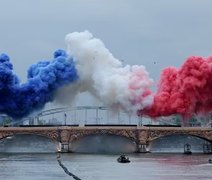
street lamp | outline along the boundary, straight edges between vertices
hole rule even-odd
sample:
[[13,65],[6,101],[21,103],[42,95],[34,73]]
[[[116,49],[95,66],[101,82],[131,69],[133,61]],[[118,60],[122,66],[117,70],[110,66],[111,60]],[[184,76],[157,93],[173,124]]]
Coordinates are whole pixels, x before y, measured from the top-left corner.
[[66,127],[66,121],[67,115],[68,114],[64,113],[64,117],[65,125]]
[[142,117],[142,115],[137,116],[139,117],[139,121],[138,126],[143,126]]

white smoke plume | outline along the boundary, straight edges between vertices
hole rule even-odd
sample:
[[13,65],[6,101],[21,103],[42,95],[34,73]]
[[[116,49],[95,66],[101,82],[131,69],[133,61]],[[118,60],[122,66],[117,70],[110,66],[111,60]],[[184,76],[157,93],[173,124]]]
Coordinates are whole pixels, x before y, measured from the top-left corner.
[[153,101],[153,97],[151,92],[149,88],[152,84],[153,80],[149,78],[149,75],[144,66],[135,65],[133,66],[127,65],[123,66],[122,62],[115,58],[113,56],[100,39],[94,38],[92,34],[87,31],[82,32],[76,32],[68,34],[65,39],[67,44],[67,53],[74,58],[79,77],[79,80],[74,84],[69,85],[59,89],[56,96],[58,101],[63,102],[71,101],[78,93],[83,92],[90,92],[94,96],[100,100],[105,105],[113,109],[120,109],[124,110],[128,112],[135,112],[139,109],[142,109],[151,105]]

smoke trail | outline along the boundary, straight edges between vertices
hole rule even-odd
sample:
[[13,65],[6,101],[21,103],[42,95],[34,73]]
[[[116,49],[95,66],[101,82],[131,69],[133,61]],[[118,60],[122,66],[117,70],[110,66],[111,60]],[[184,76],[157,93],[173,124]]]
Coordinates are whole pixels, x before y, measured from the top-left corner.
[[154,97],[154,102],[151,108],[144,110],[140,110],[140,114],[144,113],[145,114],[152,117],[164,116],[168,116],[174,114],[179,114],[185,117],[191,117],[193,114],[208,113],[212,110],[212,83],[211,79],[212,75],[212,56],[207,58],[193,56],[188,58],[181,68],[177,69],[178,68],[169,67],[162,71],[161,78],[159,84],[158,91]]
[[0,112],[5,113],[14,118],[19,118],[23,117],[27,115],[31,112],[35,110],[43,108],[46,103],[54,99],[54,93],[56,89],[66,84],[74,83],[78,78],[77,71],[74,63],[72,58],[67,56],[64,50],[59,50],[54,53],[54,59],[51,61],[42,61],[35,64],[30,67],[28,71],[28,78],[27,83],[21,84],[17,76],[12,72],[13,68],[12,63],[11,65],[9,57],[5,54],[0,54]]
[[142,109],[151,105],[153,98],[149,89],[153,81],[149,77],[148,72],[146,71],[144,66],[137,66],[139,65],[131,66],[123,66],[122,62],[115,58],[104,45],[102,41],[93,37],[92,34],[87,31],[83,32],[75,32],[67,35],[66,40],[68,47],[68,54],[74,57],[76,63],[76,67],[80,77],[78,82],[73,86],[69,87],[65,87],[58,90],[57,99],[58,101],[63,102],[72,99],[74,94],[87,91],[100,100],[106,105],[114,109],[118,109],[120,108],[130,112],[135,112],[139,109]]

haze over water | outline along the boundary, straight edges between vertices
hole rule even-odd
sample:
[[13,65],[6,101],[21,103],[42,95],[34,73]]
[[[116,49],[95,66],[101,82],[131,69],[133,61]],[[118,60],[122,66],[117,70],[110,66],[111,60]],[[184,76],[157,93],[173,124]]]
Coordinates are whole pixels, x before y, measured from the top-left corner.
[[[211,168],[212,170],[212,165],[208,163],[209,155],[197,154],[189,156],[181,154],[156,154],[152,153],[150,154],[130,154],[131,163],[125,164],[117,163],[116,159],[118,155],[102,155],[80,154],[62,154],[61,161],[68,169],[72,173],[83,180],[143,180],[163,180],[167,179],[178,180],[196,180],[194,179],[208,180],[212,179]],[[14,154],[0,154],[0,179],[13,180],[60,180],[73,179],[72,177],[68,176],[58,164],[57,162],[55,153],[44,154],[34,153],[28,153],[18,154],[12,153]]]
[[[197,179],[210,180],[212,179],[211,168],[212,170],[212,164],[208,164],[208,159],[212,158],[212,156],[208,154],[202,154],[200,145],[202,142],[190,137],[173,137],[158,140],[151,147],[153,153],[139,153],[141,154],[132,153],[128,153],[131,163],[123,164],[117,162],[117,158],[122,153],[110,154],[61,153],[60,160],[65,167],[73,174],[83,180],[163,180],[167,179],[178,180],[193,180]],[[74,179],[64,172],[57,160],[58,155],[55,151],[56,144],[45,138],[29,135],[17,135],[11,138],[0,140],[0,179],[13,180],[63,180]],[[82,151],[86,144],[91,151],[91,148],[88,142],[94,138],[98,139],[96,143],[91,143],[94,149],[98,150],[103,148],[101,140],[105,141],[108,148],[110,140],[111,144],[110,148],[115,147],[110,136],[106,137],[95,137],[86,137],[84,140],[76,142],[75,147]],[[194,153],[191,155],[184,155],[181,142],[188,141],[192,144],[193,150],[199,153]],[[131,146],[129,142],[120,138],[118,142],[117,136],[114,141],[117,146],[127,147]],[[160,153],[163,152],[168,152],[168,146],[170,152],[175,147],[178,153]],[[173,142],[177,139],[177,143]],[[123,143],[117,143],[121,141]]]

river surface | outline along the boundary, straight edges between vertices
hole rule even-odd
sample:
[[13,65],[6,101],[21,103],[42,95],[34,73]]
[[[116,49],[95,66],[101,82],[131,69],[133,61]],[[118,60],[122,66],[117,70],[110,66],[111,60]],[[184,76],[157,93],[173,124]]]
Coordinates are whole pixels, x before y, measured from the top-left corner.
[[[149,154],[128,154],[132,163],[122,164],[116,161],[118,155],[109,155],[77,154],[72,153],[67,154],[61,154],[59,159],[68,170],[70,172],[83,180],[197,180],[212,180],[212,164],[208,164],[208,159],[212,157],[212,155],[198,154],[189,155],[177,154],[147,153]],[[54,153],[0,153],[0,180],[69,180],[74,178],[64,172],[64,171],[59,165],[57,159],[58,154]]]

